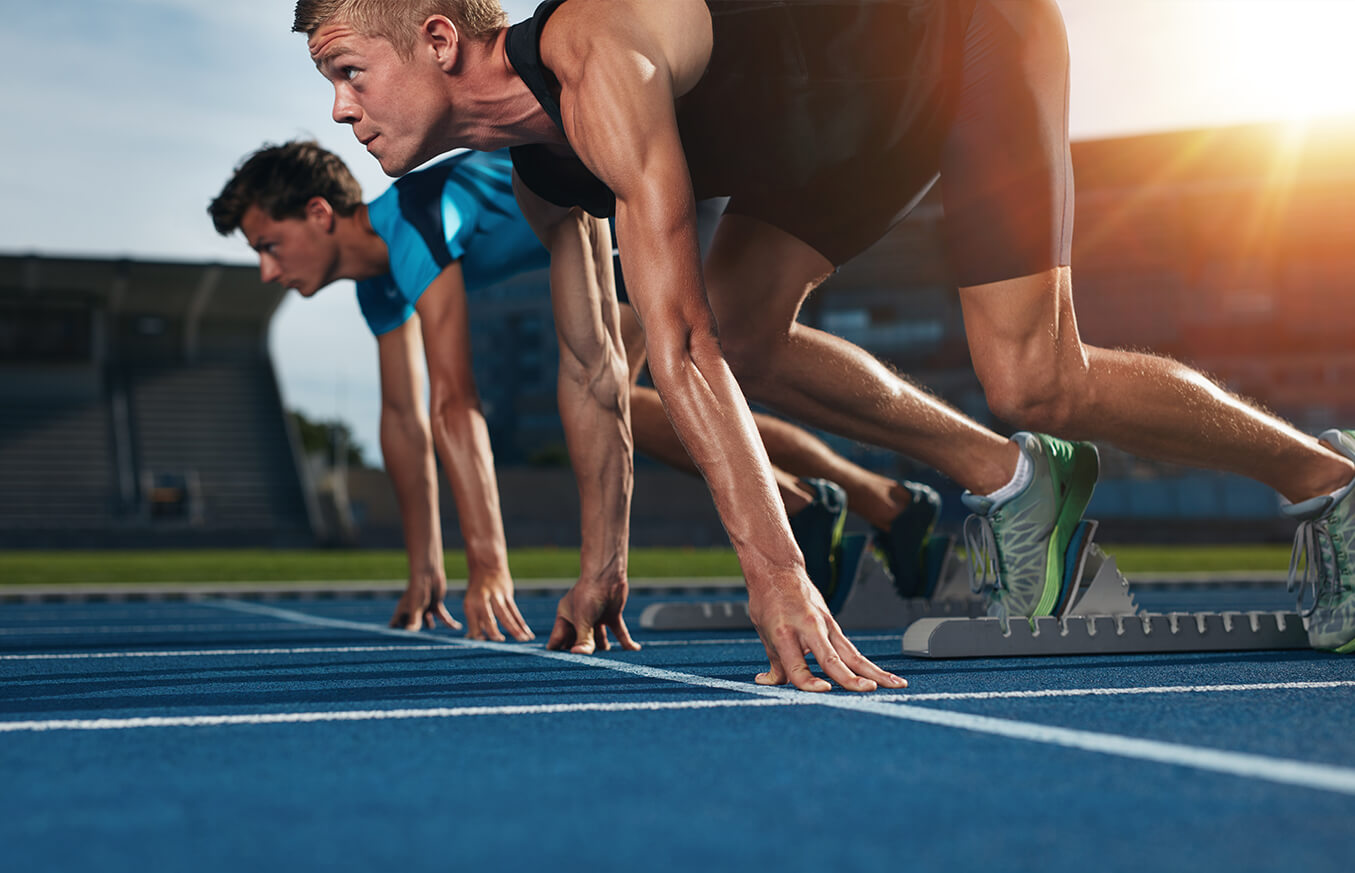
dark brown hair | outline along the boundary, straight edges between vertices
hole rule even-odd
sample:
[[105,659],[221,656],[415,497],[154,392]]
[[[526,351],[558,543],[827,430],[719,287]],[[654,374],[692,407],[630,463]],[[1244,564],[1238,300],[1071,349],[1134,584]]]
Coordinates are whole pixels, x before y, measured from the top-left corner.
[[239,229],[241,220],[250,207],[257,206],[275,220],[304,217],[306,204],[314,197],[323,197],[339,216],[350,216],[362,203],[362,192],[359,184],[342,160],[313,141],[293,141],[280,145],[266,145],[247,157],[235,170],[234,174],[207,208],[216,229],[221,235],[228,235]]

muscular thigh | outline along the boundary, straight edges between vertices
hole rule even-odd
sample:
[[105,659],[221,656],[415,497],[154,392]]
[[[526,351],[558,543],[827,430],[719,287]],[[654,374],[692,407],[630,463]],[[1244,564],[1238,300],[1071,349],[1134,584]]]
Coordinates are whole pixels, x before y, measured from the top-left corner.
[[705,263],[705,278],[708,295],[723,341],[784,336],[795,320],[802,302],[812,290],[832,272],[832,264],[815,249],[788,233],[760,220],[727,212],[717,229]]

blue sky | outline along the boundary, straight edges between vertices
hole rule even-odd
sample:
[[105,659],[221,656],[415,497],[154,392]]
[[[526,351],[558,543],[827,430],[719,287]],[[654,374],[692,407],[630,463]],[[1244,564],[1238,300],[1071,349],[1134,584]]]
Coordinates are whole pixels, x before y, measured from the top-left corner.
[[[290,0],[49,0],[9,5],[0,45],[11,73],[5,104],[7,134],[0,174],[0,251],[252,263],[241,239],[222,239],[213,232],[204,209],[240,158],[264,142],[311,135],[349,162],[370,199],[390,183],[348,131],[329,120],[330,91],[308,60],[302,36],[290,33]],[[1355,55],[1344,44],[1355,27],[1353,0],[1060,0],[1068,26],[1073,65],[1071,123],[1075,139],[1320,113],[1355,113]],[[316,416],[345,418],[375,459],[378,407],[375,344],[358,316],[350,283],[338,283],[308,302],[291,295],[274,321],[271,344],[288,403]],[[514,22],[531,13],[533,0],[508,0],[504,5]]]

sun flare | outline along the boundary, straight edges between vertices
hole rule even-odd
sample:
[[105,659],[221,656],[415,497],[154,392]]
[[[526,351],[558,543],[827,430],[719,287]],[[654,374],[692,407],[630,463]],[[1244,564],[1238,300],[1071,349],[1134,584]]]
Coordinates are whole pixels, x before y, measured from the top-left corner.
[[1302,121],[1321,116],[1355,114],[1355,1],[1340,0],[1230,0],[1213,19],[1214,28],[1202,50],[1200,62],[1226,72],[1232,85],[1230,98],[1239,114]]

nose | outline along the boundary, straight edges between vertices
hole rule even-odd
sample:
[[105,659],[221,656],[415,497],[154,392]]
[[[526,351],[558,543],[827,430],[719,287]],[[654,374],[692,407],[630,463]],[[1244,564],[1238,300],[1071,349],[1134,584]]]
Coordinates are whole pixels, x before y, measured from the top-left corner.
[[361,113],[354,100],[351,90],[340,85],[335,85],[335,97],[332,109],[332,118],[336,123],[345,124],[354,124],[360,119]]
[[260,255],[260,278],[263,283],[272,283],[278,281],[281,276],[281,272],[280,268],[275,260],[269,256],[265,255]]

